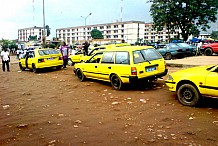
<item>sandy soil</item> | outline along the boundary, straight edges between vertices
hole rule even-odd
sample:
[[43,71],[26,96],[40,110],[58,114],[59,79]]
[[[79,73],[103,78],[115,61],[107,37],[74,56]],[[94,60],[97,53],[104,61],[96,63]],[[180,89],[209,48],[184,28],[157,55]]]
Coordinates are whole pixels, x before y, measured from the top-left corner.
[[[162,145],[166,146],[181,145],[192,145],[213,146],[218,145],[218,99],[205,99],[203,104],[200,108],[186,107],[178,103],[175,94],[170,92],[165,85],[164,80],[160,80],[144,88],[140,88],[129,87],[123,91],[117,91],[113,90],[109,83],[101,82],[93,80],[88,80],[84,82],[79,81],[72,71],[73,67],[68,67],[67,70],[46,70],[36,74],[30,71],[19,72],[18,65],[14,63],[11,67],[11,72],[2,72],[0,69],[0,101],[1,105],[0,110],[0,145],[17,146],[56,145],[54,146],[77,145],[107,146],[116,145]],[[171,73],[179,68],[169,68]]]

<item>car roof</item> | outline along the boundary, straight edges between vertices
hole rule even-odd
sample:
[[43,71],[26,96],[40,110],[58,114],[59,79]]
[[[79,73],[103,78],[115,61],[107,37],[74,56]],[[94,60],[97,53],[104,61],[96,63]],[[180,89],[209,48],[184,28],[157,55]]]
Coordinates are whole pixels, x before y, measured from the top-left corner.
[[113,51],[111,50],[116,51],[114,50],[119,51],[133,51],[145,49],[155,48],[151,46],[121,46],[123,47],[119,46],[121,47],[112,47],[109,49],[103,50],[106,51]]

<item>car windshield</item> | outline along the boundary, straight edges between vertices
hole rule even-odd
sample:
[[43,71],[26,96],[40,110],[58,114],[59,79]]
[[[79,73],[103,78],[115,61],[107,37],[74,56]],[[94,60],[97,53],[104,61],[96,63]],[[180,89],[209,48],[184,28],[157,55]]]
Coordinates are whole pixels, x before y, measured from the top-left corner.
[[40,56],[52,54],[58,54],[60,53],[56,50],[52,49],[47,49],[45,50],[40,50],[38,51]]
[[133,52],[134,60],[134,62],[135,64],[143,62],[147,62],[158,59],[161,59],[162,57],[157,51],[152,48],[150,49],[138,50]]
[[208,71],[214,68],[215,67],[217,67],[218,65],[214,65],[207,68]]
[[183,47],[190,47],[188,44],[184,43],[177,43],[178,46]]

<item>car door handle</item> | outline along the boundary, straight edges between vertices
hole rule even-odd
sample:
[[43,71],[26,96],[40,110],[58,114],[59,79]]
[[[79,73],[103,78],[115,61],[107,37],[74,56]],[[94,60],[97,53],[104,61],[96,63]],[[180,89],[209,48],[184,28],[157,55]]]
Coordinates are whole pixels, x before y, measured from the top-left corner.
[[108,69],[111,69],[111,67],[108,67]]

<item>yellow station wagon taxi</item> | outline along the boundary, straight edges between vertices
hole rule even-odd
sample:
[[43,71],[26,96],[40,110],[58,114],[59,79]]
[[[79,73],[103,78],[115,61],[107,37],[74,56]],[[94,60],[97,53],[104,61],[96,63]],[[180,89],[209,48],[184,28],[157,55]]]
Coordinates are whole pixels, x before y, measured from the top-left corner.
[[56,50],[51,48],[41,49],[37,48],[39,49],[30,50],[26,52],[26,53],[22,55],[19,61],[19,64],[20,70],[25,70],[27,68],[33,70],[33,72],[37,72],[39,70],[37,69],[46,68],[55,67],[60,70],[63,65],[63,61],[60,52],[59,52]]
[[168,80],[165,81],[167,86],[169,87],[169,90],[177,93],[177,96],[180,103],[187,106],[195,106],[199,103],[201,98],[204,96],[204,97],[208,96],[213,97],[218,97],[218,65],[214,65],[210,66],[205,66],[195,67],[178,71],[173,73],[169,75]]
[[110,82],[113,88],[118,90],[122,88],[124,83],[135,83],[140,80],[144,80],[146,81],[150,80],[155,80],[164,76],[167,74],[167,70],[165,66],[165,61],[161,55],[151,46],[124,46],[122,47],[115,47],[110,49],[106,49],[102,51],[100,51],[93,55],[90,59],[83,63],[75,64],[74,72],[78,77],[80,81],[84,81],[86,77],[89,78],[101,80]]

